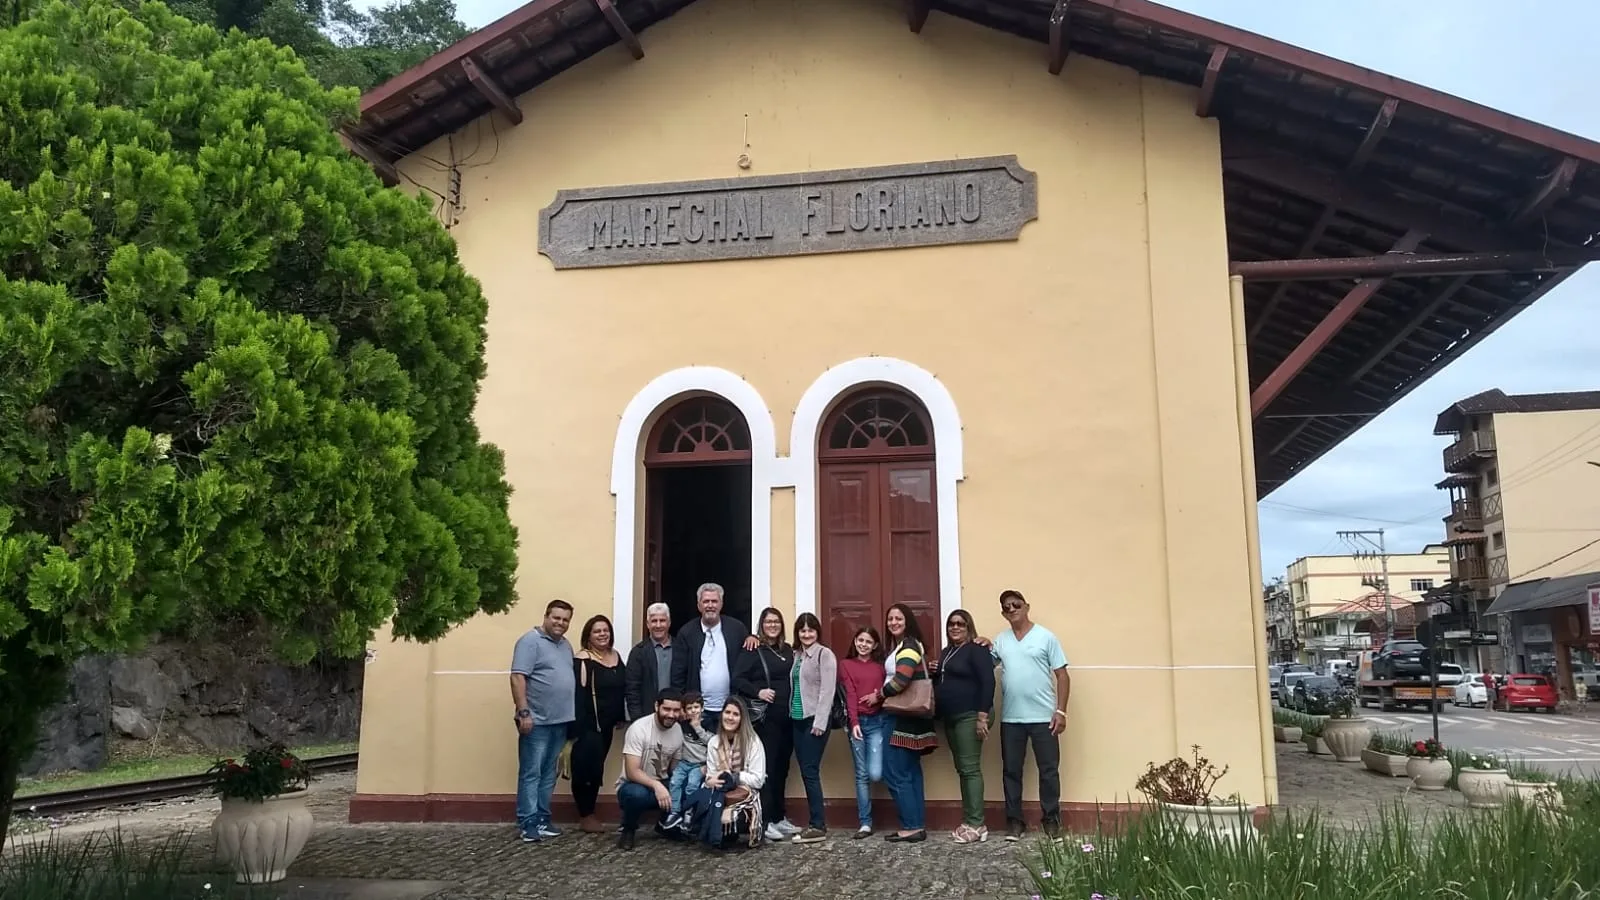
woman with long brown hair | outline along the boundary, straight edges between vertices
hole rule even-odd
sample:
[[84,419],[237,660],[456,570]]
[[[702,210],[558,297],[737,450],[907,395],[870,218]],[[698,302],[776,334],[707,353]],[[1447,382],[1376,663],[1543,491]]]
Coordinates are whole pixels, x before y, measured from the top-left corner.
[[721,813],[721,829],[724,842],[746,835],[749,847],[757,844],[763,836],[762,789],[768,782],[765,747],[753,728],[743,698],[730,695],[718,719],[716,731],[708,742],[704,784],[708,789],[725,791]]
[[572,789],[582,831],[595,834],[608,830],[596,815],[597,800],[614,734],[619,727],[626,724],[624,703],[625,687],[625,669],[621,655],[614,648],[612,623],[605,615],[597,615],[586,621],[581,631],[580,650],[575,656],[576,684],[576,718],[572,727],[571,769]]
[[[884,837],[889,842],[919,842],[925,840],[925,795],[921,758],[938,747],[931,707],[932,689],[924,657],[925,645],[913,611],[903,603],[895,603],[886,613],[886,630],[890,650],[885,663],[887,678],[877,695],[876,703],[894,716],[885,763],[885,778],[896,807],[901,829]],[[921,710],[905,708],[906,701],[919,699],[924,701],[928,708]]]
[[822,627],[816,614],[805,612],[796,617],[794,629],[794,661],[791,673],[791,699],[789,711],[795,752],[808,802],[808,826],[793,839],[798,843],[815,843],[826,839],[825,799],[820,770],[830,732],[829,721],[835,698],[837,685],[837,658],[820,640]]

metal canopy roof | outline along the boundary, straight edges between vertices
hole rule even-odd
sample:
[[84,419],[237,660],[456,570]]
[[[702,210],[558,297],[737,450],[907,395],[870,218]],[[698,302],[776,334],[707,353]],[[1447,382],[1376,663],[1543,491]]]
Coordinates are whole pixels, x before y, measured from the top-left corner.
[[1600,583],[1600,571],[1579,574],[1514,583],[1506,587],[1485,611],[1484,615],[1497,615],[1572,605],[1587,605],[1587,585]]
[[[1600,229],[1600,144],[1392,77],[1143,0],[909,0],[907,21],[914,33],[935,10],[1038,42],[1040,61],[1059,74],[1069,53],[1080,53],[1198,88],[1196,114],[1217,117],[1221,131],[1228,240],[1235,271],[1245,274],[1258,493],[1265,496],[1593,258]],[[513,98],[613,44],[622,43],[637,60],[649,49],[639,34],[694,0],[534,0],[363,96],[360,121],[346,130],[353,148],[390,179],[399,177],[390,163],[496,109],[515,126],[523,117]],[[1413,255],[1365,274],[1362,259],[1391,253]],[[1303,260],[1270,273],[1265,261]]]

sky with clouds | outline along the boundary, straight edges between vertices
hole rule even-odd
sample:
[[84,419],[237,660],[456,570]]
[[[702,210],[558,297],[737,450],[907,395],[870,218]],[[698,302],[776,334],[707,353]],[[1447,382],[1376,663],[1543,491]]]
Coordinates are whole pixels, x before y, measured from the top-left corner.
[[[1600,389],[1600,358],[1592,350],[1600,330],[1600,266],[1589,266],[1478,345],[1260,503],[1263,573],[1270,578],[1299,556],[1346,552],[1334,532],[1339,529],[1386,528],[1391,550],[1414,550],[1441,537],[1446,498],[1432,486],[1443,476],[1439,455],[1448,439],[1431,435],[1434,416],[1456,400],[1493,387],[1512,393]],[[1168,5],[1400,77],[1592,139],[1600,139],[1600,104],[1594,100],[1594,35],[1600,34],[1600,0],[1545,0],[1524,6],[1491,0],[1168,0]],[[517,0],[457,0],[460,18],[471,27],[481,27],[521,5]]]

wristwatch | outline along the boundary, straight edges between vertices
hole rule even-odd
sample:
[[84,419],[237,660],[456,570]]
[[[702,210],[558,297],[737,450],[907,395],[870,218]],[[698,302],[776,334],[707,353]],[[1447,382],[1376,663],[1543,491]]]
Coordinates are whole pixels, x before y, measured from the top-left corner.
[[516,718],[519,719],[531,718],[532,714],[530,708],[521,708],[516,711]]

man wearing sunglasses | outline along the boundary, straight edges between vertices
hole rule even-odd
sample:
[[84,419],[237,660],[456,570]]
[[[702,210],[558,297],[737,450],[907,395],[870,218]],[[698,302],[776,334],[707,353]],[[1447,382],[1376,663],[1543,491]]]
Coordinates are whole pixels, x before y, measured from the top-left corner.
[[1066,725],[1070,683],[1067,671],[1068,661],[1059,640],[1048,629],[1031,621],[1028,603],[1020,592],[1006,589],[1000,596],[1001,613],[1010,626],[995,637],[990,650],[1001,666],[1000,681],[1002,695],[1001,730],[1003,777],[1008,842],[1019,840],[1026,831],[1022,811],[1022,785],[1024,760],[1030,743],[1038,769],[1043,832],[1051,839],[1059,837],[1060,821],[1059,737]]

